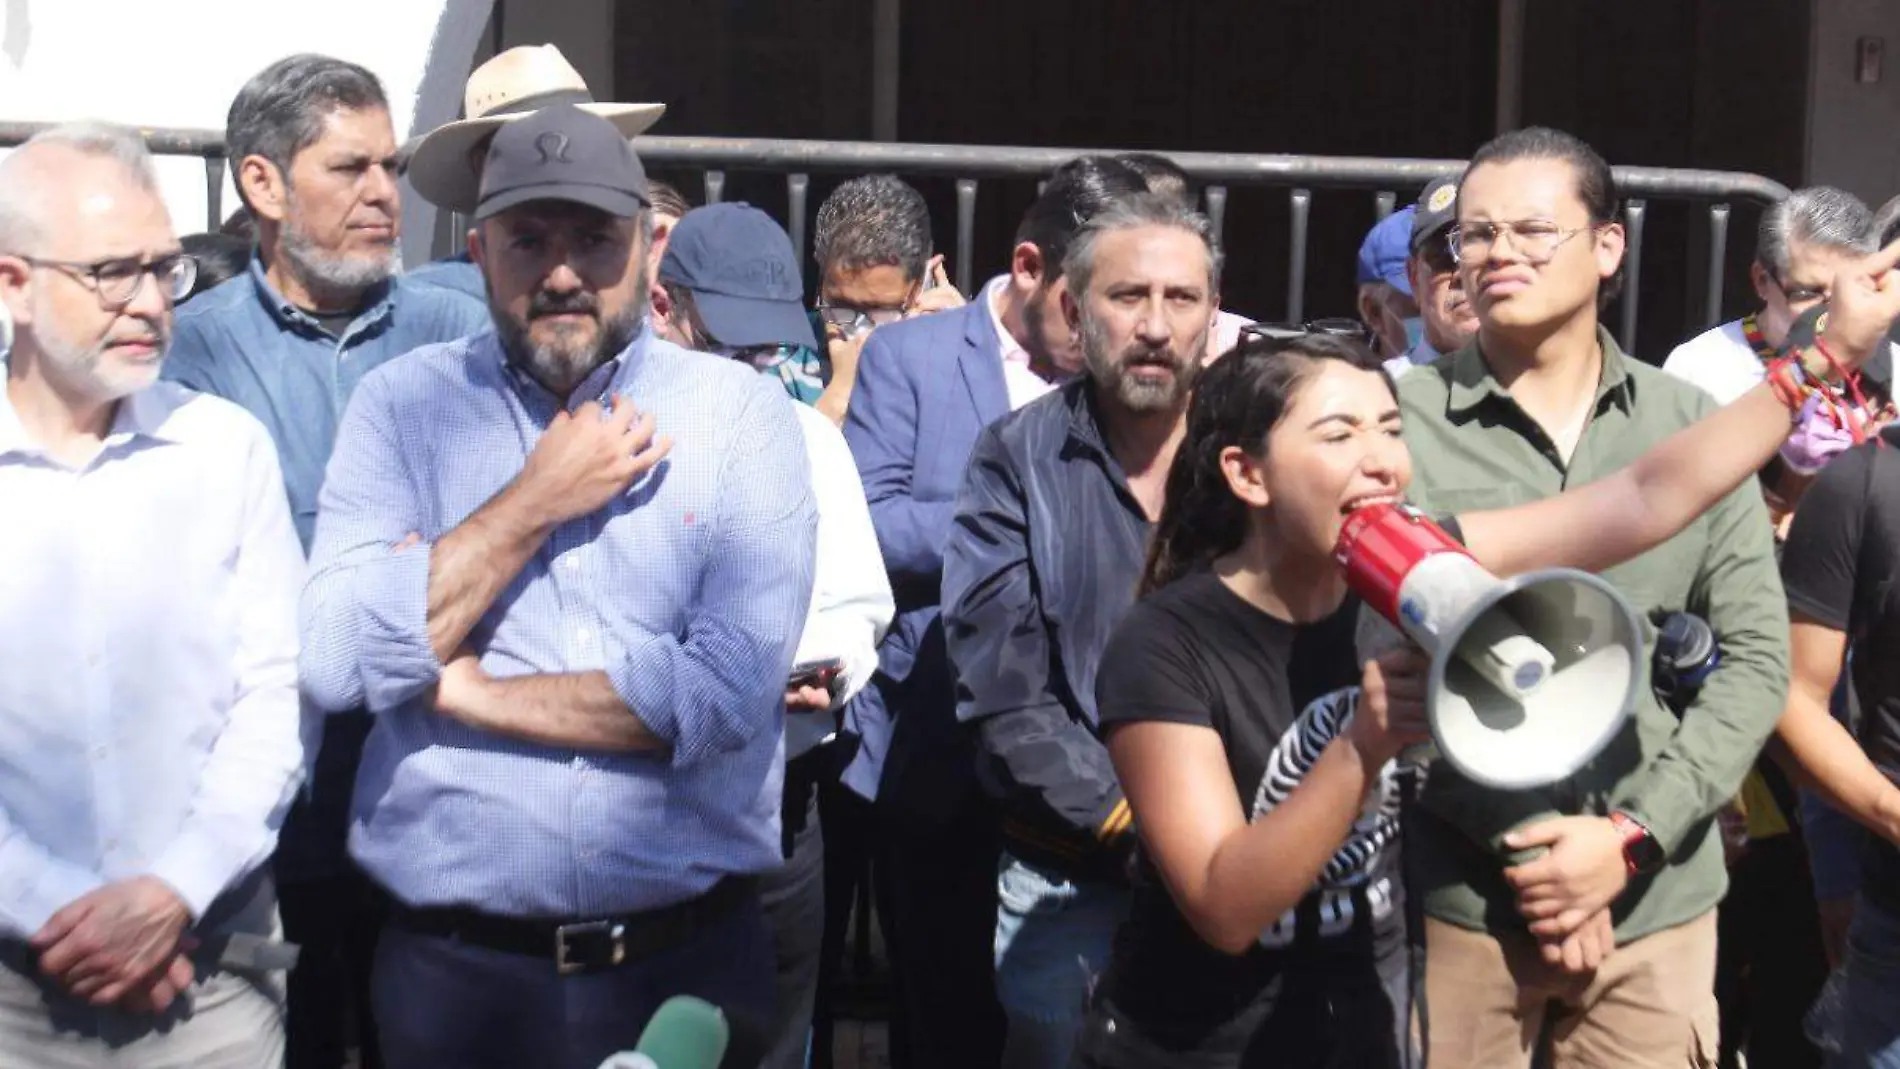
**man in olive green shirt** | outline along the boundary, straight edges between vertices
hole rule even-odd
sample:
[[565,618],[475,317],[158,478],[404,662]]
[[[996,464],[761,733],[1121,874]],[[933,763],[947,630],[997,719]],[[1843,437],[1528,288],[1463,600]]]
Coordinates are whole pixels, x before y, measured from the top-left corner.
[[[1535,1039],[1549,1024],[1551,1069],[1713,1066],[1718,1038],[1713,992],[1716,906],[1727,887],[1722,848],[1711,819],[1734,793],[1778,719],[1787,689],[1786,611],[1760,494],[1745,486],[1664,545],[1605,574],[1642,614],[1686,609],[1708,620],[1722,645],[1723,661],[1679,722],[1644,687],[1630,724],[1599,757],[1568,781],[1538,791],[1502,792],[1479,787],[1442,764],[1431,771],[1419,834],[1406,842],[1422,872],[1427,914],[1427,1003],[1433,1066],[1528,1067]],[[1618,280],[1624,243],[1610,170],[1587,144],[1553,130],[1526,130],[1504,135],[1477,152],[1461,183],[1452,243],[1481,325],[1474,344],[1402,379],[1399,391],[1415,471],[1411,499],[1430,512],[1455,513],[1520,504],[1602,477],[1715,407],[1704,393],[1626,357],[1598,321],[1598,308]]]

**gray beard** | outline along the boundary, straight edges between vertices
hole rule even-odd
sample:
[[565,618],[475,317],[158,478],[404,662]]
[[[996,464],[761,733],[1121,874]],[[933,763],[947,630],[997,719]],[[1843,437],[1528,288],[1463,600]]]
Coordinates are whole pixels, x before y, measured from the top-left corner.
[[315,295],[336,299],[340,303],[351,303],[366,290],[391,278],[398,271],[398,255],[393,247],[387,256],[355,257],[336,256],[314,245],[305,233],[294,224],[285,226],[282,239],[284,255],[296,277]]
[[1184,403],[1197,380],[1206,344],[1206,332],[1197,337],[1187,359],[1175,361],[1175,376],[1167,385],[1147,382],[1128,375],[1126,364],[1115,354],[1110,353],[1106,326],[1084,314],[1080,324],[1081,342],[1088,372],[1099,388],[1133,413],[1168,412]]
[[557,343],[539,345],[530,338],[526,323],[513,317],[491,302],[491,310],[501,345],[509,362],[524,369],[542,386],[564,399],[591,373],[620,354],[640,332],[645,312],[643,304],[632,302],[619,316],[602,320],[596,343],[585,347]]

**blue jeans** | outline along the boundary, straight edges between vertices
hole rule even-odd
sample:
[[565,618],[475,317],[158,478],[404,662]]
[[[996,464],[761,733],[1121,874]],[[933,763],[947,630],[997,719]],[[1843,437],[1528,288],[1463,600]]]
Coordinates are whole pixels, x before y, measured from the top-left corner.
[[1104,883],[1074,883],[1056,871],[1004,855],[998,868],[999,904],[995,940],[997,994],[1007,1019],[1003,1069],[1065,1069],[1086,1016],[1094,982],[1108,962],[1114,933],[1127,914],[1129,893],[1126,888]]
[[1842,1011],[1842,1051],[1828,1058],[1829,1069],[1900,1069],[1900,918],[1863,899],[1857,906],[1848,936]]

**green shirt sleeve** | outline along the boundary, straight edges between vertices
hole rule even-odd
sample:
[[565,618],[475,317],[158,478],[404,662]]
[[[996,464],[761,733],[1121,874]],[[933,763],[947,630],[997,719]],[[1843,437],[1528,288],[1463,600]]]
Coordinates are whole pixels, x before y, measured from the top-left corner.
[[1702,567],[1690,591],[1689,608],[1707,619],[1721,644],[1722,660],[1684,715],[1672,738],[1644,767],[1621,784],[1612,804],[1641,820],[1669,855],[1675,854],[1691,830],[1713,815],[1734,796],[1783,712],[1789,685],[1788,625],[1785,599],[1774,556],[1771,524],[1758,488],[1752,479],[1723,500],[1710,514],[1710,539]]

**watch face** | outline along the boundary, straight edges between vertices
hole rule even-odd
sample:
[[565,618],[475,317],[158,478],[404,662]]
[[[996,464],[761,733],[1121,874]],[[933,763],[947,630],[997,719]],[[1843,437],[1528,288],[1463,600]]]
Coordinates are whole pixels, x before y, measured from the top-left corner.
[[1648,874],[1661,868],[1666,859],[1659,844],[1646,828],[1635,820],[1621,813],[1613,815],[1612,820],[1623,836],[1623,851],[1627,864],[1634,874]]
[[1629,852],[1638,873],[1645,874],[1653,872],[1661,868],[1665,859],[1660,846],[1654,838],[1646,832],[1631,841],[1626,848]]

